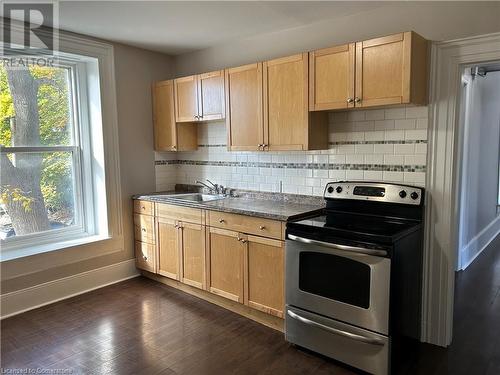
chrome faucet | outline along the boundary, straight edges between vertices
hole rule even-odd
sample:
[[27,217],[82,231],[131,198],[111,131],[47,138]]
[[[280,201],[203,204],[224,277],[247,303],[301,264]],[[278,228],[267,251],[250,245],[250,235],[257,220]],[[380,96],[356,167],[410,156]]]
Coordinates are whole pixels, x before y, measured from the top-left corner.
[[211,194],[226,194],[227,189],[223,187],[224,186],[218,184],[214,184],[213,182],[208,179],[205,180],[211,185],[211,186],[201,181],[197,180],[194,182],[201,185],[208,189]]

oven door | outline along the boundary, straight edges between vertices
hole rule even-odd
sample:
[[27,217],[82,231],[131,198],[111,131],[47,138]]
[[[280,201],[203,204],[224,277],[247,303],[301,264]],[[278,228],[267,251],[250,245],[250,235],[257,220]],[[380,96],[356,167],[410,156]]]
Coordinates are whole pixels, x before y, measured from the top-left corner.
[[288,234],[286,242],[286,304],[293,306],[374,331],[388,336],[389,318],[390,274],[390,259],[385,257],[386,252],[382,250],[350,246],[339,244],[319,241],[291,234]]

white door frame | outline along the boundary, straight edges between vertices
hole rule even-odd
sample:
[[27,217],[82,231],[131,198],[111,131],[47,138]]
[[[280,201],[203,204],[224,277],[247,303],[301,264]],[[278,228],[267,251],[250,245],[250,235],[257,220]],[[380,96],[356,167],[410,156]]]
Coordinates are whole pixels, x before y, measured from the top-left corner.
[[496,60],[500,60],[500,33],[444,42],[439,42],[432,45],[431,61],[428,154],[428,165],[426,179],[427,190],[425,219],[426,225],[424,248],[424,267],[422,341],[446,347],[451,343],[453,318],[455,269],[457,262],[459,211],[459,176],[460,158],[458,154],[459,148],[459,123],[460,77],[464,65]]

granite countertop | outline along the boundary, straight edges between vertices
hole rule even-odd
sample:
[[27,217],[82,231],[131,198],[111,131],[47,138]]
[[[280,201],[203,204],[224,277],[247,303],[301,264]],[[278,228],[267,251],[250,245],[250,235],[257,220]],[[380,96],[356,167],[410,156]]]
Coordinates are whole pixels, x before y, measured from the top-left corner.
[[166,195],[186,194],[186,191],[170,191],[165,192],[137,195],[133,196],[133,199],[147,200],[159,203],[165,203],[188,207],[200,208],[210,210],[233,213],[284,221],[288,221],[303,217],[307,217],[316,213],[324,208],[324,202],[322,198],[303,196],[295,196],[287,194],[280,194],[276,193],[270,194],[263,193],[255,194],[242,194],[237,197],[230,196],[217,200],[202,202],[181,201],[177,199],[172,199]]

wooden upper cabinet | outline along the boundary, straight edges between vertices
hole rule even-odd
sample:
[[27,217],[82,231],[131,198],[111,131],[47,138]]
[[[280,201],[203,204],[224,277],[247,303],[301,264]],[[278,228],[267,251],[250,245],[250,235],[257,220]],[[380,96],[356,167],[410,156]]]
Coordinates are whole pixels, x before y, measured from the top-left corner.
[[308,97],[309,93],[308,54],[304,53],[269,61],[263,63],[264,103],[264,149],[270,151],[324,149],[328,148],[327,114],[317,113],[309,115],[309,102]]
[[308,108],[308,67],[307,54],[296,55],[264,62],[264,132],[266,148],[271,151],[278,150],[298,150],[307,149],[303,144],[307,136]]
[[356,107],[364,107],[411,103],[416,104],[426,104],[427,92],[427,41],[414,32],[406,32],[356,43]]
[[228,140],[228,149],[232,151],[244,151],[261,150],[264,142],[262,89],[262,63],[258,63],[225,70],[225,85],[226,107],[227,112],[226,119],[226,124]]
[[155,150],[160,151],[176,151],[177,143],[176,125],[175,121],[174,102],[174,97],[173,80],[158,82],[153,84],[152,92],[153,110],[154,136],[154,142]]
[[175,79],[175,118],[177,123],[219,120],[225,118],[224,87],[224,71],[221,70],[212,72]]
[[197,130],[195,126],[191,124],[176,124],[176,119],[174,99],[174,80],[168,80],[154,83],[152,89],[153,114],[154,132],[154,147],[156,151],[185,151],[197,149]]
[[189,76],[187,77],[178,78],[174,80],[175,86],[175,116],[176,122],[193,122],[198,120],[198,101],[197,80],[197,76]]
[[198,97],[199,108],[198,113],[200,121],[220,120],[225,118],[224,77],[224,71],[222,70],[198,75],[198,91],[199,99]]
[[246,282],[245,289],[245,304],[251,307],[259,310],[283,318],[284,304],[284,243],[283,241],[248,235],[247,238],[246,270],[247,274],[245,278]]
[[311,111],[320,110],[341,109],[345,109],[354,107],[355,58],[355,44],[351,43],[345,45],[317,50],[309,53],[309,68],[310,80],[309,84],[310,108]]

